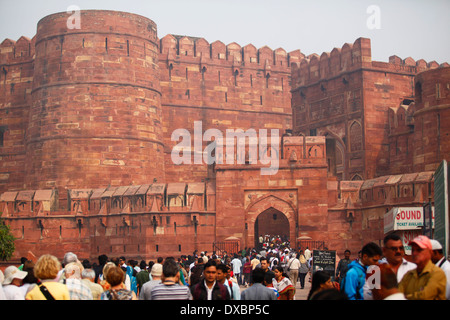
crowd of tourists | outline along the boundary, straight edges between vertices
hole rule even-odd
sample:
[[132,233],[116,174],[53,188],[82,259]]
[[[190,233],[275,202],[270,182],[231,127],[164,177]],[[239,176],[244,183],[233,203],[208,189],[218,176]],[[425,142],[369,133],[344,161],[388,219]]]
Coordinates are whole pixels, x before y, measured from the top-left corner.
[[0,275],[0,300],[294,300],[296,290],[304,290],[306,280],[311,282],[307,300],[446,300],[450,298],[450,264],[443,255],[441,244],[424,236],[418,237],[411,241],[412,252],[411,261],[406,260],[402,239],[395,235],[386,236],[382,248],[373,242],[363,246],[357,257],[352,259],[350,250],[346,250],[332,275],[326,271],[314,268],[313,255],[309,248],[292,248],[288,240],[279,236],[260,236],[258,247],[246,248],[239,252],[230,254],[226,252],[195,252],[187,256],[158,258],[154,261],[139,261],[118,257],[99,256],[98,261],[80,260],[75,253],[67,252],[61,262],[52,254],[44,254],[34,261],[23,258],[21,266],[10,265]]

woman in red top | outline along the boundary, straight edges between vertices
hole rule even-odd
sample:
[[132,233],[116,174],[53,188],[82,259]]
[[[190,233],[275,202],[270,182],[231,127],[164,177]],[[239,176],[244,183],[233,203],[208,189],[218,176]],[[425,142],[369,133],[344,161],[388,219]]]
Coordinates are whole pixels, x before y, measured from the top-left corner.
[[250,257],[248,256],[246,256],[246,262],[243,267],[244,281],[245,286],[248,287],[249,283],[250,285],[251,280],[252,264],[251,266]]

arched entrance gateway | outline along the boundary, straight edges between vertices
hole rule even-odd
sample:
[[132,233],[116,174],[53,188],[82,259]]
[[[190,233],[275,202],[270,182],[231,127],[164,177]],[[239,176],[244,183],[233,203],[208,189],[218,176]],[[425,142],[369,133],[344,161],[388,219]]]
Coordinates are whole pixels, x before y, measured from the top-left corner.
[[272,235],[270,236],[278,235],[284,240],[290,240],[290,234],[289,221],[283,213],[278,210],[274,208],[270,208],[259,214],[255,222],[254,228],[255,236],[255,247],[259,246],[258,245],[258,240],[259,236]]
[[266,195],[258,198],[249,205],[246,211],[246,246],[251,247],[257,247],[259,235],[264,235],[268,234],[273,235],[284,235],[289,241],[295,241],[297,233],[297,212],[292,202],[273,195]]

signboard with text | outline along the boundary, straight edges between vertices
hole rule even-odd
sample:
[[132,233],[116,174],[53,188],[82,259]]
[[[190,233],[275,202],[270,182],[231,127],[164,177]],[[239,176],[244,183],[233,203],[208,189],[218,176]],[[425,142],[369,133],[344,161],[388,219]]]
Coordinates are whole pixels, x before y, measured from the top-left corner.
[[322,271],[328,272],[331,276],[332,277],[332,281],[334,281],[335,277],[336,263],[336,251],[320,250],[313,250],[313,266],[312,270],[313,274],[317,271],[321,270]]
[[[392,231],[403,230],[420,230],[423,226],[424,222],[423,207],[395,207],[385,214],[384,219],[384,233],[386,234]],[[431,228],[434,228],[434,206],[431,209]]]

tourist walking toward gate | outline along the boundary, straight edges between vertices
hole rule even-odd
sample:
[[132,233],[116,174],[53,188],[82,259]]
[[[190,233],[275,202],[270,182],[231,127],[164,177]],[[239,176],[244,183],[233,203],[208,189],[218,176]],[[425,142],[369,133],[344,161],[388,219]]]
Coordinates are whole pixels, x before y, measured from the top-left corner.
[[161,283],[162,279],[162,275],[163,267],[160,263],[156,263],[152,266],[150,274],[152,279],[153,280],[151,280],[147,282],[142,286],[142,290],[140,292],[139,299],[142,300],[151,300],[151,291],[157,284]]
[[237,254],[234,254],[234,258],[231,262],[232,269],[233,273],[233,276],[235,276],[238,282],[238,285],[241,285],[241,275],[242,263]]
[[73,262],[65,265],[65,277],[64,282],[68,288],[71,300],[93,300],[93,296],[90,287],[81,280],[81,274],[84,269],[80,262]]
[[243,267],[244,280],[243,285],[245,285],[247,287],[250,285],[251,281],[251,277],[252,267],[251,263],[250,258],[248,255],[245,263]]
[[4,293],[7,300],[25,300],[25,295],[23,291],[20,287],[22,286],[23,280],[27,275],[29,273],[24,271],[19,270],[16,266],[11,265],[5,269],[4,277],[5,277],[2,284]]
[[61,264],[55,256],[49,254],[45,254],[38,259],[34,267],[34,272],[39,281],[39,282],[26,296],[26,300],[70,300],[70,295],[66,285],[62,283],[58,282],[58,274],[61,269]]
[[119,266],[115,266],[110,268],[105,275],[105,280],[110,284],[110,288],[101,294],[101,300],[137,300],[136,293],[132,290],[126,289],[124,285],[124,281],[126,276],[126,272]]
[[[180,274],[178,265],[174,259],[166,259],[163,265],[162,270],[162,276],[161,283],[154,286],[151,290],[151,300],[192,300],[192,296],[188,286],[179,284]],[[145,290],[145,284],[144,287]]]
[[287,266],[289,278],[294,287],[296,285],[298,278],[300,266],[300,262],[295,253],[294,253],[288,264],[288,268]]
[[310,269],[308,265],[308,262],[302,251],[300,251],[299,262],[300,262],[299,273],[299,277],[301,289],[304,289],[306,276]]

